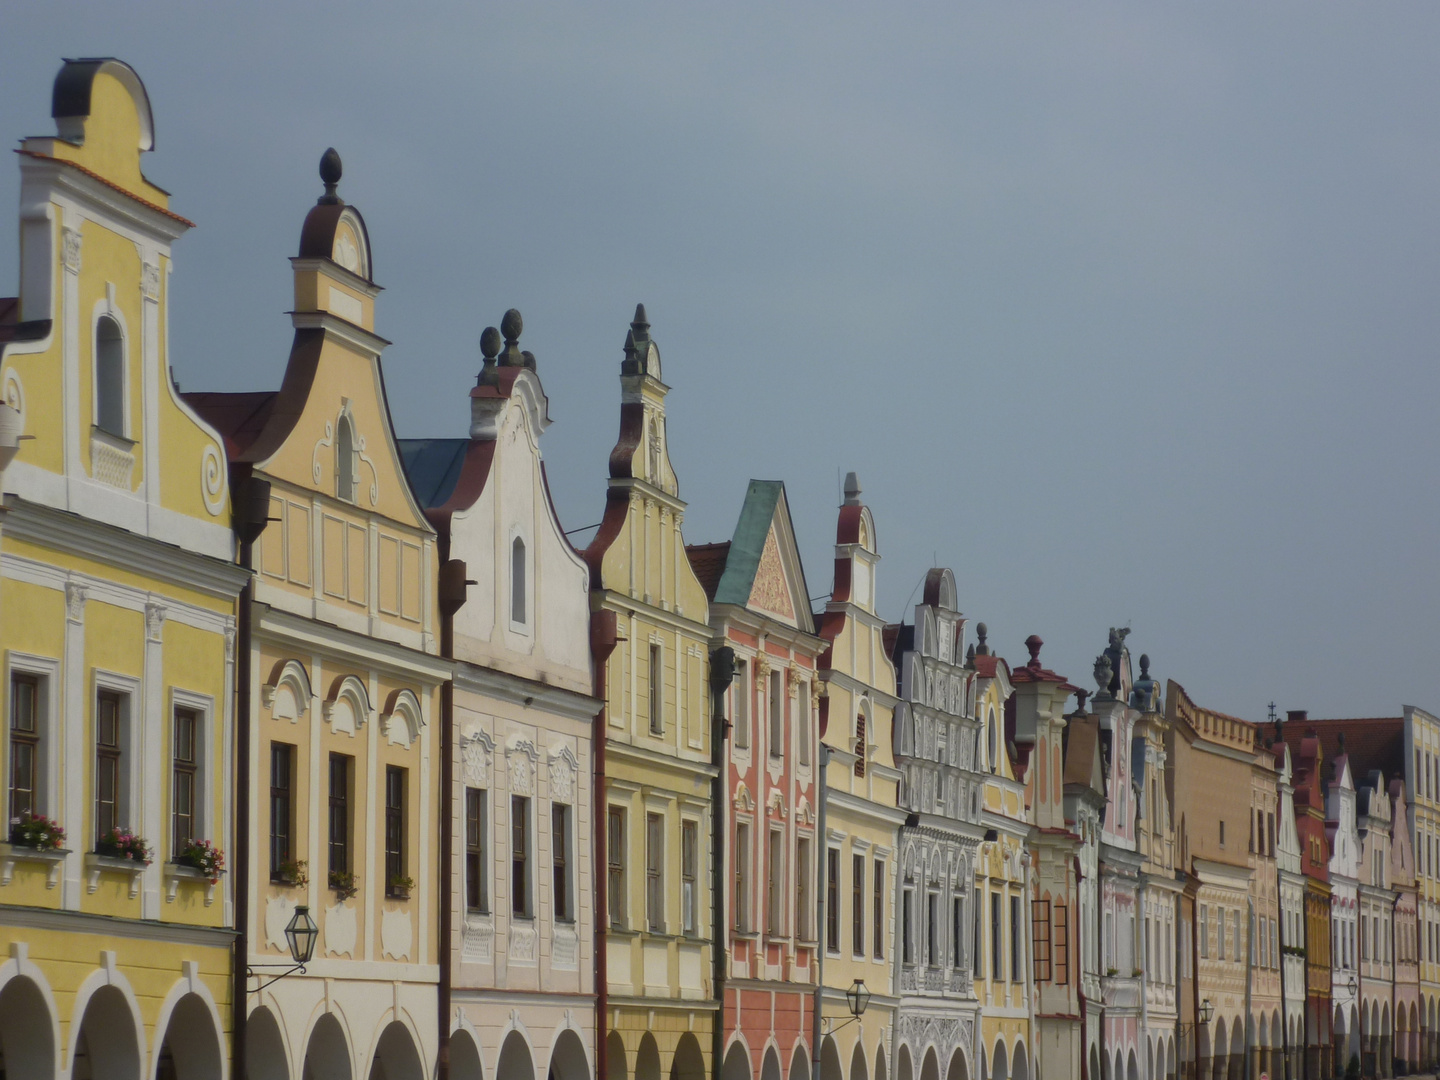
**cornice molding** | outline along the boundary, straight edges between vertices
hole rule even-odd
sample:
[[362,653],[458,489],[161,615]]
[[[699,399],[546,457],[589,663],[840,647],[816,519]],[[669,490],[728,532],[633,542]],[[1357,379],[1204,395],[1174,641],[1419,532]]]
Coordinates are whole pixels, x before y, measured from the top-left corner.
[[542,711],[558,714],[575,720],[592,721],[604,705],[599,699],[523,677],[474,664],[463,660],[456,660],[454,672],[455,690],[482,694]]

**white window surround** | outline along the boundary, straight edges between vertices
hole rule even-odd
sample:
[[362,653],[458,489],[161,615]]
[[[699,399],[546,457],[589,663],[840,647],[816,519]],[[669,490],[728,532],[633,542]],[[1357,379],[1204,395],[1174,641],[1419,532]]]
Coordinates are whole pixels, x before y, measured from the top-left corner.
[[[60,660],[7,649],[4,693],[6,703],[4,736],[8,743],[10,718],[13,714],[12,689],[12,676],[19,673],[34,676],[38,683],[37,723],[40,746],[39,789],[36,799],[39,813],[58,821],[60,808],[58,799],[60,756],[59,750]],[[10,774],[8,768],[0,782],[4,811],[8,814],[10,803]],[[69,825],[61,820],[60,825],[67,829],[67,837],[73,839]]]
[[[87,709],[89,716],[87,745],[93,748],[95,744],[96,705],[100,691],[108,690],[122,695],[120,743],[121,758],[119,804],[119,826],[141,835],[141,810],[139,800],[139,765],[135,739],[137,721],[143,723],[143,716],[139,715],[140,696],[142,684],[140,679],[97,668],[92,671],[92,682]],[[92,786],[86,793],[85,811],[93,818],[95,793]],[[79,838],[72,825],[64,823],[71,844]],[[153,849],[164,837],[143,837]],[[93,847],[94,836],[86,835],[83,842],[87,850]],[[91,819],[89,832],[94,833],[95,822]]]
[[[171,832],[170,825],[173,808],[172,776],[170,768],[174,755],[174,715],[177,708],[192,709],[200,715],[196,729],[195,766],[195,839],[209,839],[219,847],[221,838],[214,835],[215,823],[211,798],[214,763],[213,746],[214,698],[173,686],[166,715],[167,727],[165,738],[167,770],[165,788],[167,798],[164,817],[166,826],[163,838],[147,838],[158,847],[161,839],[168,844]],[[171,851],[168,859],[172,862],[179,853]]]
[[[503,561],[503,572],[507,575],[508,584],[505,594],[506,600],[507,624],[511,632],[527,637],[533,636],[536,617],[534,580],[536,563],[532,539],[524,529],[516,525],[509,530]],[[517,539],[523,546],[524,619],[520,621],[514,620],[514,552]]]
[[132,335],[122,311],[115,305],[115,285],[107,283],[105,296],[95,302],[90,318],[91,342],[89,365],[91,380],[91,391],[90,426],[98,427],[100,401],[97,362],[98,333],[101,319],[108,318],[114,322],[120,333],[122,378],[121,383],[121,412],[124,422],[122,431],[108,434],[135,442],[133,427],[131,421],[130,366]]

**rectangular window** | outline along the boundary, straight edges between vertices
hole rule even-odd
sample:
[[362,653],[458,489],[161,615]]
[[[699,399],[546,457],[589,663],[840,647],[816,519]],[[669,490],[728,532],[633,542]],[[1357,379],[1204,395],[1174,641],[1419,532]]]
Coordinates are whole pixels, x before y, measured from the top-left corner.
[[697,899],[698,847],[698,824],[693,821],[682,821],[681,831],[682,909],[682,933],[695,935],[697,929],[696,907]]
[[769,836],[767,895],[767,926],[769,934],[776,937],[784,935],[783,917],[784,905],[783,898],[785,890],[783,861],[784,847],[783,832],[771,829]]
[[1034,900],[1032,904],[1033,947],[1032,952],[1035,983],[1050,982],[1052,973],[1051,932],[1051,903],[1047,900]]
[[176,858],[192,840],[196,839],[196,805],[197,759],[196,740],[199,733],[200,715],[196,710],[176,707],[173,719],[172,820],[171,857]]
[[622,929],[626,927],[625,846],[626,838],[625,811],[621,808],[609,807],[607,813],[607,902],[610,926],[616,929]]
[[736,676],[732,688],[733,704],[734,740],[736,748],[745,749],[750,746],[750,697],[749,666],[747,660],[739,659],[736,663]]
[[350,812],[351,756],[332,753],[329,757],[329,801],[328,805],[329,859],[328,869],[331,874],[342,874],[351,872],[350,847],[351,823]]
[[855,956],[863,956],[865,951],[864,926],[864,894],[865,856],[861,854],[853,854],[852,862],[852,951]]
[[664,700],[663,687],[664,678],[661,646],[653,643],[649,649],[649,731],[655,735],[662,735],[664,731],[663,720],[663,704]]
[[906,965],[914,964],[913,940],[914,936],[913,917],[913,903],[914,893],[913,888],[905,887],[902,892],[901,928],[902,932],[902,962]]
[[963,904],[960,896],[956,895],[952,899],[951,954],[951,963],[954,968],[961,968],[964,960],[961,954],[964,930],[963,911]]
[[777,758],[782,757],[784,752],[784,732],[785,728],[783,683],[784,671],[772,670],[769,675],[769,708],[768,717],[769,743],[769,756]]
[[39,696],[39,679],[34,675],[15,673],[11,680],[10,769],[10,820],[18,821],[38,812],[38,787],[40,752]]
[[928,965],[933,968],[940,966],[941,955],[939,939],[940,915],[939,905],[940,899],[937,893],[927,893],[927,953],[926,960]]
[[270,757],[270,876],[272,880],[280,880],[283,866],[292,861],[293,811],[293,768],[294,746],[272,741]]
[[407,879],[405,800],[406,796],[406,769],[387,764],[385,778],[385,848],[386,894],[396,898],[403,898],[408,895]]
[[1242,939],[1240,910],[1234,909],[1231,914],[1232,959],[1237,962],[1243,959],[1242,951],[1244,943]]
[[813,908],[811,896],[813,868],[811,852],[811,841],[807,838],[800,838],[797,842],[797,886],[796,891],[797,903],[796,918],[797,936],[803,941],[813,941]]
[[1267,854],[1273,857],[1276,851],[1276,825],[1274,812],[1267,812]]
[[1199,926],[1199,954],[1202,959],[1209,959],[1209,927],[1208,906],[1201,904],[1199,908],[1198,922]]
[[647,905],[647,928],[653,932],[663,932],[665,928],[664,915],[663,865],[664,845],[664,820],[663,815],[652,813],[647,815],[646,843]]
[[972,895],[973,930],[971,961],[971,968],[977,978],[983,977],[982,933],[983,909],[981,899],[981,889],[975,888]]
[[487,851],[488,845],[488,793],[485,789],[465,788],[466,838],[466,908],[472,912],[484,914],[489,912]]
[[840,948],[839,933],[840,918],[839,907],[839,877],[840,851],[835,848],[827,848],[826,920],[826,945],[828,951],[838,953]]
[[1004,981],[1004,975],[1003,901],[999,892],[992,892],[991,897],[991,972],[993,981]]
[[1011,897],[1010,906],[1010,943],[1011,947],[1010,972],[1012,981],[1021,982],[1023,978],[1023,962],[1021,902],[1020,897]]
[[571,895],[570,872],[570,806],[552,802],[552,855],[554,919],[570,923],[575,917]]
[[811,762],[811,731],[812,719],[810,692],[808,682],[802,681],[797,684],[797,707],[795,718],[799,765],[808,766]]
[[1067,905],[1062,901],[1055,903],[1054,914],[1054,934],[1052,948],[1054,971],[1054,981],[1059,984],[1068,985],[1068,944],[1069,930]]
[[736,825],[736,840],[734,856],[735,893],[734,898],[735,922],[736,930],[747,933],[750,929],[750,884],[751,846],[749,825],[741,823]]
[[97,695],[96,732],[95,820],[97,841],[121,825],[120,791],[121,787],[121,726],[123,703],[121,694],[102,689]]
[[529,834],[530,828],[530,799],[525,796],[511,795],[511,879],[510,884],[513,915],[520,917],[533,917],[533,909],[531,902],[531,870]]
[[874,859],[872,867],[872,882],[873,896],[872,915],[873,937],[873,958],[877,960],[883,959],[885,955],[884,936],[884,898],[885,864],[882,859]]
[[1226,832],[1224,820],[1219,820],[1218,824],[1219,840],[1219,846],[1223,848],[1226,843]]

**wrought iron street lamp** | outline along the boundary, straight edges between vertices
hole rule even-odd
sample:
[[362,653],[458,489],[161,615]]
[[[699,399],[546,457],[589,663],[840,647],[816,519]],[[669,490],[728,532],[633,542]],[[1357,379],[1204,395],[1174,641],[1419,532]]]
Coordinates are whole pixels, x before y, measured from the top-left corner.
[[1199,1026],[1208,1026],[1214,1016],[1214,1008],[1211,1000],[1207,998],[1202,1000],[1198,1010],[1197,1021],[1189,1024],[1183,1023],[1177,1024],[1181,1038],[1183,1038]]
[[866,1010],[872,995],[866,986],[863,979],[858,979],[844,992],[851,1017],[835,1025],[832,1018],[824,1018],[827,1025],[826,1035],[832,1034],[850,1023],[857,1021]]
[[[257,993],[280,979],[295,973],[305,973],[306,966],[313,956],[318,938],[318,926],[310,915],[306,905],[297,905],[291,918],[285,928],[284,933],[294,964],[247,964],[247,977],[263,981],[251,991]],[[261,972],[280,968],[285,968],[279,974],[267,979]]]

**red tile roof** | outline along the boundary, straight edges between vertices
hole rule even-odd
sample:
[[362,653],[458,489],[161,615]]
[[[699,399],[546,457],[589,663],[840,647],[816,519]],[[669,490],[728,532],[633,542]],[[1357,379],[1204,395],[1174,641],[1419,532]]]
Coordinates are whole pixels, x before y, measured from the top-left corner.
[[729,540],[717,543],[693,545],[686,545],[686,553],[695,574],[710,600],[715,598],[720,580],[724,573],[730,547]]
[[195,227],[195,223],[128,190],[98,174],[74,162],[29,150],[19,149],[15,153],[35,159],[57,163],[73,169],[157,212],[189,227]]
[[180,396],[224,437],[227,455],[233,459],[243,453],[262,432],[277,396],[275,391],[254,392],[188,392]]
[[1387,780],[1406,777],[1404,718],[1322,719],[1307,719],[1293,739],[1289,730],[1294,724],[1282,724],[1285,741],[1297,750],[1299,738],[1312,732],[1317,735],[1326,760],[1332,760],[1341,755],[1340,736],[1344,736],[1344,753],[1349,759],[1352,777],[1358,787],[1372,770],[1381,770]]

